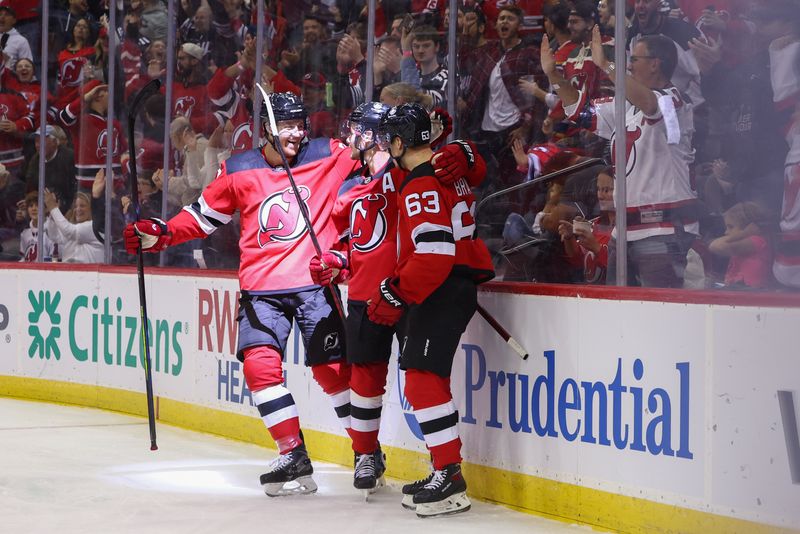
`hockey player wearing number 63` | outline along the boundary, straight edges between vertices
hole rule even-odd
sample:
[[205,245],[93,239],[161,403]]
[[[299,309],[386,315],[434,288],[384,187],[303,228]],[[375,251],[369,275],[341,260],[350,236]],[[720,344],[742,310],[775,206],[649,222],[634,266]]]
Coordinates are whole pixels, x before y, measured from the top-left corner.
[[383,117],[379,129],[378,142],[382,149],[388,150],[396,165],[407,173],[398,190],[398,225],[399,259],[393,273],[379,284],[369,300],[367,314],[372,322],[388,326],[397,325],[401,340],[400,367],[406,371],[405,395],[414,410],[433,461],[433,472],[426,478],[403,487],[403,506],[416,510],[418,516],[425,517],[463,512],[471,508],[466,493],[466,483],[461,472],[461,443],[457,426],[457,414],[450,387],[451,368],[459,340],[477,307],[477,285],[494,277],[491,258],[485,244],[477,237],[474,217],[475,199],[466,178],[461,178],[448,185],[437,179],[431,160],[431,120],[421,105],[412,104],[394,107]]
[[[374,323],[366,316],[368,299],[383,279],[393,274],[397,264],[398,190],[408,172],[393,164],[387,151],[379,149],[376,142],[378,128],[389,107],[379,103],[365,103],[357,107],[350,115],[347,135],[352,159],[360,161],[362,165],[341,186],[333,214],[333,221],[340,236],[339,247],[311,260],[309,267],[313,280],[320,284],[348,282],[348,313],[346,321],[347,360],[351,365],[350,393],[351,415],[351,432],[354,454],[354,487],[363,491],[367,496],[382,484],[382,476],[385,470],[385,459],[378,442],[383,397],[395,326]],[[438,181],[448,185],[464,178],[478,186],[485,174],[485,164],[469,142],[458,141],[445,146],[433,156]],[[440,111],[434,111],[437,118],[449,124],[449,118]],[[445,139],[448,129],[446,123],[438,139]]]

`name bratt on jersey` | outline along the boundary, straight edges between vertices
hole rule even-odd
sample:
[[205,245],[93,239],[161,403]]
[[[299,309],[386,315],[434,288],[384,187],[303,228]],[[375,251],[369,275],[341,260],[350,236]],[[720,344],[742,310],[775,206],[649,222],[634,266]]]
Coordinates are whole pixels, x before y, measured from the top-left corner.
[[383,242],[387,232],[387,220],[384,212],[388,205],[386,197],[381,194],[369,194],[354,201],[351,208],[350,217],[350,241],[353,248],[361,252],[367,252],[375,249]]
[[[271,242],[286,242],[296,240],[303,236],[308,230],[307,226],[301,212],[301,208],[297,198],[290,187],[270,195],[261,203],[258,213],[259,228],[258,243],[261,248],[265,247]],[[308,203],[311,193],[308,187],[301,185],[298,190],[307,213],[310,213]]]

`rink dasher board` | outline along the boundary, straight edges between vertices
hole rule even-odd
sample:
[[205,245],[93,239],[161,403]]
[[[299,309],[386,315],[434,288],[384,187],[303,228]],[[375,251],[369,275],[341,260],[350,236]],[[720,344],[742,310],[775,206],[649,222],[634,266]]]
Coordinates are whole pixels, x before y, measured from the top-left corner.
[[[616,529],[650,531],[654,526],[681,531],[717,530],[750,532],[800,526],[800,480],[793,480],[791,461],[796,458],[778,400],[778,391],[788,393],[800,415],[799,309],[785,307],[720,305],[515,294],[482,291],[479,301],[532,353],[528,362],[521,361],[477,315],[470,324],[456,355],[452,379],[471,494],[518,507]],[[53,270],[4,268],[0,299],[0,393],[96,406],[143,414],[144,373],[141,365],[138,332],[138,296],[135,273],[129,269],[57,267]],[[235,360],[237,278],[194,271],[179,274],[160,272],[146,277],[153,377],[161,421],[265,444],[265,433],[244,382],[241,364]],[[295,329],[290,337],[285,364],[286,381],[297,402],[303,427],[310,431],[312,454],[348,465],[353,460],[343,433],[328,401],[303,365],[303,348]],[[402,394],[404,380],[394,358],[390,366],[380,438],[390,453],[390,473],[403,479],[423,474],[426,454],[419,429]]]

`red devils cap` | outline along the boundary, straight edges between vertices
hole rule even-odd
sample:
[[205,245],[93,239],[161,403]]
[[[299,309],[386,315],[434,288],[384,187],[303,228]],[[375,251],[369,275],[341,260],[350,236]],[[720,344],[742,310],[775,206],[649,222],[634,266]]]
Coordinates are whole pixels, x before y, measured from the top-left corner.
[[81,89],[81,95],[84,96],[90,92],[91,90],[100,85],[102,85],[102,82],[100,80],[94,79],[83,85]]
[[312,88],[321,89],[325,88],[326,81],[325,77],[321,73],[317,72],[312,72],[305,74],[302,80],[303,86]]

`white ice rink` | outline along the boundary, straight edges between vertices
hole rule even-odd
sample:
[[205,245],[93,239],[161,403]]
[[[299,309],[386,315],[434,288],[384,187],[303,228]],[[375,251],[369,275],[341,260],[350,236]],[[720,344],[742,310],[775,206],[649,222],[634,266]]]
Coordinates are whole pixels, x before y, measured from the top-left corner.
[[429,532],[433,534],[502,532],[507,533],[542,533],[591,532],[589,528],[558,522],[473,500],[472,511],[456,516],[423,520],[400,506],[400,481],[392,481],[366,504],[352,485],[352,470],[316,461],[314,475],[319,487],[318,494],[270,499],[262,491],[257,479],[276,452],[257,446],[166,426],[158,425],[158,452],[150,452],[147,424],[143,419],[92,409],[0,398],[0,534],[35,533],[61,534],[78,533],[204,533],[333,534]]

